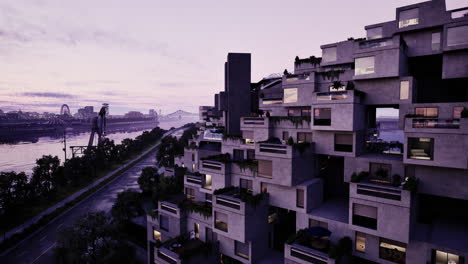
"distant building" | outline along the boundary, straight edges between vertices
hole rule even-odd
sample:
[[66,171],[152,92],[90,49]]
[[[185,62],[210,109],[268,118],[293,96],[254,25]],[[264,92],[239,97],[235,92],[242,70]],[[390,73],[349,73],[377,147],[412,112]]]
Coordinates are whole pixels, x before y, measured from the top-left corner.
[[132,119],[135,118],[144,118],[144,114],[138,111],[131,111],[129,112],[124,115],[124,117],[129,119],[132,118]]
[[74,116],[75,118],[80,119],[90,119],[96,116],[97,116],[97,112],[94,112],[94,107],[92,106],[85,106],[84,108],[80,108]]

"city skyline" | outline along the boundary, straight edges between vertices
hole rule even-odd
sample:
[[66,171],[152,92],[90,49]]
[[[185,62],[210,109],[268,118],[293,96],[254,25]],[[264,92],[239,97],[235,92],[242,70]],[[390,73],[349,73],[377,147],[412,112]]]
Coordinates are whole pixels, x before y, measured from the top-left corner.
[[[222,64],[228,51],[251,52],[256,62],[252,65],[252,81],[256,82],[269,74],[283,71],[285,66],[292,71],[291,58],[298,57],[320,56],[320,43],[344,40],[343,36],[359,38],[365,35],[363,26],[370,21],[377,23],[395,18],[394,7],[422,2],[418,0],[403,0],[388,2],[362,1],[363,8],[349,12],[354,4],[337,2],[317,3],[306,1],[296,1],[287,5],[281,2],[262,1],[253,3],[243,2],[223,4],[213,1],[186,4],[182,9],[176,3],[144,1],[137,6],[129,2],[102,1],[95,3],[90,1],[70,2],[44,0],[40,1],[3,1],[0,5],[0,66],[2,73],[0,84],[0,106],[4,111],[19,110],[25,111],[52,112],[64,103],[70,105],[73,112],[84,106],[110,102],[114,114],[122,114],[132,110],[145,111],[152,108],[170,112],[180,109],[195,113],[200,105],[205,105],[212,101],[211,94],[223,88]],[[326,26],[304,31],[304,25],[328,21],[331,13],[348,23],[330,23]],[[300,36],[303,41],[295,42],[288,38],[280,38],[281,34]],[[448,1],[448,9],[453,9],[462,4],[462,0]],[[338,4],[344,8],[335,9]]]

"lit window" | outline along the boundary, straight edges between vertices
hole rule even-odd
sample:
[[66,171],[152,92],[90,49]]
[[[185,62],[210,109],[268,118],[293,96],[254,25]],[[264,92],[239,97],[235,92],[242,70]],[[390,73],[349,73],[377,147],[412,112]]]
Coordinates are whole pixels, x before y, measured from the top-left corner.
[[357,58],[355,60],[355,75],[362,75],[375,73],[375,57],[373,56],[369,56],[371,57],[367,57]]
[[194,164],[192,164],[192,171],[195,171],[196,169],[196,165]]
[[356,232],[355,247],[356,251],[364,253],[366,248],[366,236],[365,234],[360,232]]
[[415,108],[415,114],[419,116],[428,117],[438,117],[438,108],[436,107],[419,107]]
[[437,33],[432,33],[432,38],[431,42],[432,50],[436,51],[440,49],[441,39],[441,33],[439,32],[435,32]]
[[288,89],[284,89],[284,103],[296,103],[298,99],[298,93],[297,88],[286,88]]
[[222,213],[218,212],[215,212],[215,228],[223,231],[228,232],[228,218],[227,214]]
[[245,140],[245,143],[250,145],[253,144],[254,144],[254,135],[253,131],[242,131],[242,135]]
[[314,116],[313,125],[316,126],[330,126],[331,124],[331,109],[329,108],[315,108],[314,111]]
[[382,27],[375,27],[367,30],[367,39],[369,40],[383,38]]
[[399,28],[404,28],[412,25],[416,25],[419,24],[419,9],[417,8],[412,8],[414,9],[405,10],[400,12],[399,15]]
[[312,133],[302,132],[298,132],[297,135],[297,142],[300,143],[307,142],[312,143]]
[[453,110],[453,118],[455,119],[459,119],[461,118],[461,114],[464,109],[464,107],[462,106],[457,106],[459,107],[454,107]]
[[337,60],[337,48],[335,47],[329,47],[331,48],[327,48],[323,49],[322,56],[322,61],[325,62],[332,62]]
[[448,28],[447,31],[447,46],[467,45],[468,43],[468,25],[463,25],[465,26],[452,27]]
[[235,253],[236,255],[246,259],[249,259],[249,246],[248,242],[246,243],[242,243],[236,240],[235,241]]
[[409,99],[409,88],[410,82],[408,81],[401,81],[400,84],[400,100],[404,100]]
[[433,160],[434,139],[432,138],[408,138],[408,158],[412,159]]
[[464,262],[464,258],[457,255],[441,251],[437,250],[433,250],[433,263],[436,264],[463,264]]
[[304,208],[304,190],[300,189],[297,189],[296,192],[296,206],[299,208]]
[[388,239],[380,238],[379,249],[379,257],[386,260],[401,264],[405,264],[406,262],[406,244],[400,242],[394,241]]
[[212,176],[207,174],[205,175],[205,179],[204,183],[203,188],[211,190],[212,188]]
[[160,232],[153,228],[153,239],[157,241],[161,241],[162,240],[162,236]]

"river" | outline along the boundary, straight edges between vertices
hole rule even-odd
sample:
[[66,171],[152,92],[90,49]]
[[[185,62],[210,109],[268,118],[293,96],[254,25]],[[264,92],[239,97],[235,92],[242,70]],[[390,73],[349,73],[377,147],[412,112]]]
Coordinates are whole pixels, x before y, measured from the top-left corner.
[[[43,155],[49,155],[58,156],[62,162],[64,158],[63,145],[63,138],[45,136],[43,137],[39,137],[37,141],[33,142],[22,141],[9,144],[0,144],[0,171],[14,171],[19,172],[23,171],[31,175],[32,169],[35,165],[35,161]],[[68,146],[84,146],[88,144],[90,132],[67,135],[67,158],[71,158],[71,152]],[[118,132],[109,134],[106,136],[117,144],[126,138],[134,138],[146,131],[151,130],[147,128],[135,128],[128,132]],[[171,121],[162,121],[158,126],[167,130],[173,127],[179,127],[187,123],[196,122],[198,118],[187,118]]]

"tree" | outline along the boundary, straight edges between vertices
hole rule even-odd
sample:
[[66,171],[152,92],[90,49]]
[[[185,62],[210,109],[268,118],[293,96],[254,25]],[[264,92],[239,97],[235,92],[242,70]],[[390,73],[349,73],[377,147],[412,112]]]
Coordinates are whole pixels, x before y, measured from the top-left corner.
[[157,173],[157,169],[153,167],[147,167],[143,168],[140,176],[138,179],[138,184],[144,195],[151,194],[152,191],[155,185],[157,185],[161,176]]
[[174,137],[170,136],[171,137],[166,137],[162,139],[160,145],[156,154],[157,164],[159,168],[164,167],[173,167],[174,165],[174,159],[177,153],[178,154],[183,153],[183,148],[184,148],[177,139],[178,138]]
[[111,218],[107,216],[104,212],[95,212],[86,214],[77,219],[73,226],[63,228],[59,233],[57,241],[57,245],[54,251],[55,262],[59,264],[76,264],[80,263],[95,264],[105,264],[136,263],[135,258],[135,250],[121,239],[120,234],[112,222]]
[[58,157],[49,155],[45,156],[44,156],[36,161],[36,165],[33,169],[33,172],[31,182],[34,189],[35,194],[41,196],[47,196],[59,185],[60,179],[63,175],[59,175],[59,171],[60,161]]
[[117,199],[113,206],[112,205],[111,213],[115,220],[119,223],[123,223],[130,220],[135,217],[142,215],[144,212],[142,205],[141,197],[140,193],[133,191],[127,190],[118,194]]
[[28,178],[24,172],[19,173],[13,172],[0,172],[0,215],[5,222],[9,222],[14,220],[15,213],[19,207],[23,204],[29,199],[30,191],[30,186],[28,182]]

